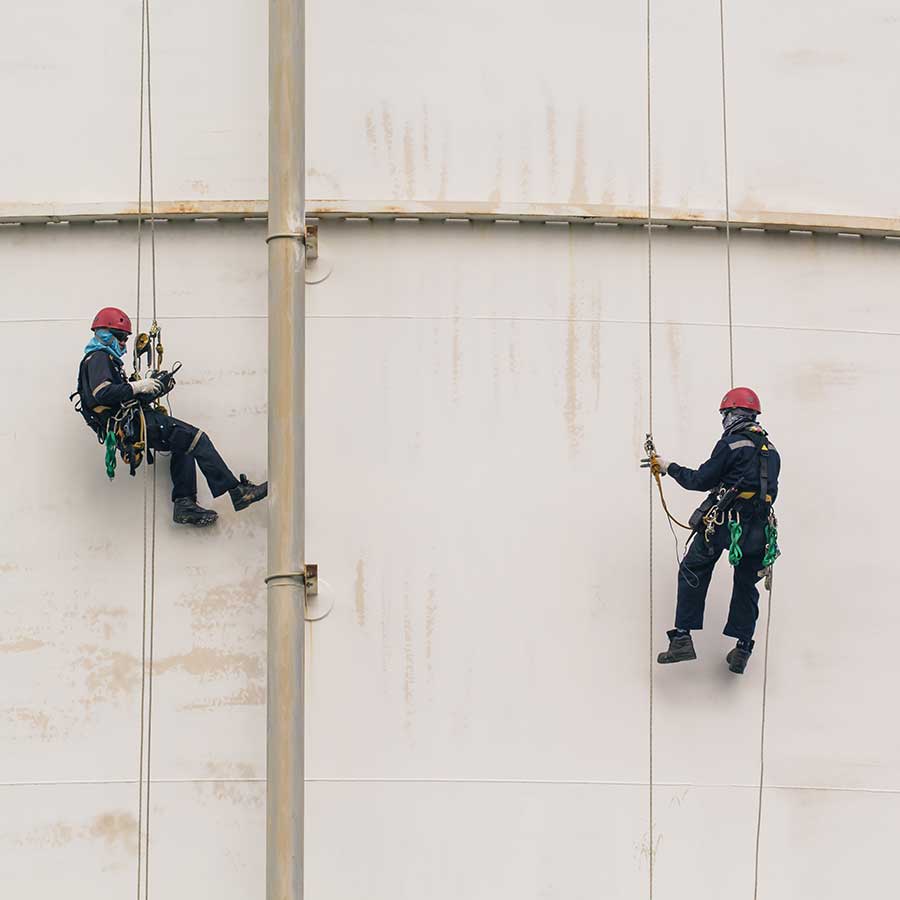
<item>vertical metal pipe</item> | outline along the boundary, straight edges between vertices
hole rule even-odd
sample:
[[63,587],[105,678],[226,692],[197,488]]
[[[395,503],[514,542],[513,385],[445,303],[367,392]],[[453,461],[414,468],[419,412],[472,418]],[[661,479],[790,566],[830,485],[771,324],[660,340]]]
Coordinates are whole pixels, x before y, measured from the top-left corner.
[[305,353],[305,246],[303,240],[305,221],[305,85],[304,0],[269,0],[269,231],[268,242],[268,461],[269,483],[268,515],[267,632],[267,900],[301,900],[303,891],[304,757],[304,683]]

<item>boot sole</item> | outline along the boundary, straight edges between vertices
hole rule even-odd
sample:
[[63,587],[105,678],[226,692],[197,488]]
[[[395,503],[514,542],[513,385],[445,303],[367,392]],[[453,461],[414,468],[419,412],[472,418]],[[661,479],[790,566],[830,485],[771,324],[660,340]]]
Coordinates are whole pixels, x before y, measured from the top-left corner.
[[679,656],[675,658],[663,658],[664,654],[660,654],[657,659],[658,664],[664,665],[687,661],[697,660],[697,654],[695,653],[691,655]]
[[219,516],[198,520],[189,520],[177,518],[173,518],[173,521],[177,524],[189,525],[196,527],[207,527],[214,524],[217,520]]

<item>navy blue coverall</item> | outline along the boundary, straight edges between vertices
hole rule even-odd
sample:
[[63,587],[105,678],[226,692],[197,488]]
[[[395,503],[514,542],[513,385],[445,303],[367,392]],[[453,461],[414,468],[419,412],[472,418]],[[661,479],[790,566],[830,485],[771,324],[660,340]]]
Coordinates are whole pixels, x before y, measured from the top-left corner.
[[[732,510],[740,513],[743,532],[741,543],[743,558],[734,570],[733,588],[728,618],[723,634],[739,640],[751,642],[759,612],[759,594],[757,587],[766,545],[765,529],[769,506],[760,496],[760,444],[768,446],[768,494],[773,504],[777,496],[780,456],[758,424],[747,423],[724,435],[716,444],[709,460],[695,470],[673,463],[668,465],[668,474],[686,490],[717,492],[720,487],[737,486],[740,492],[754,492],[753,498],[736,500]],[[704,538],[703,527],[694,536],[679,569],[675,627],[684,630],[702,630],[706,598],[715,565],[724,551],[730,546],[730,534],[726,524],[717,527],[708,544]]]

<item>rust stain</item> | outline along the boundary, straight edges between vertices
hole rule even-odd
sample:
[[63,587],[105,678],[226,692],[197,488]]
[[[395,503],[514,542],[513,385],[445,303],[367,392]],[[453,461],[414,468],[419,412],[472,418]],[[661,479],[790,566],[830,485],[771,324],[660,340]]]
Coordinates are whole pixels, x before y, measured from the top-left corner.
[[13,563],[0,563],[0,573],[9,573],[18,570],[18,566]]
[[434,633],[437,621],[438,608],[434,589],[430,589],[428,593],[425,606],[425,623],[426,667],[430,677],[433,673],[432,659],[433,653],[433,643]]
[[391,597],[385,590],[383,581],[381,587],[381,605],[382,609],[381,628],[382,652],[382,668],[383,672],[387,673],[391,667],[392,653],[390,638],[391,610]]
[[154,662],[154,674],[163,674],[177,669],[202,678],[206,678],[234,674],[242,674],[250,678],[262,678],[265,668],[262,656],[242,653],[229,653],[206,647],[195,646],[191,651],[159,660]]
[[398,177],[397,168],[394,159],[394,137],[393,122],[390,110],[386,103],[382,105],[382,128],[384,136],[385,145],[387,152],[390,175],[394,188],[395,193],[399,193]]
[[462,361],[461,334],[461,318],[459,313],[458,305],[454,310],[452,346],[452,374],[454,399],[458,401],[459,397],[459,385]]
[[17,641],[3,644],[0,644],[0,653],[15,653],[30,652],[38,649],[46,645],[44,642],[29,638],[24,638]]
[[422,139],[423,159],[427,167],[430,163],[430,124],[429,109],[426,103],[422,105]]
[[111,701],[135,691],[140,685],[141,666],[139,660],[133,656],[121,652],[107,650],[94,645],[83,645],[79,648],[84,654],[80,661],[81,667],[87,671],[86,686],[89,692],[89,697],[82,701],[83,705],[88,706],[98,702]]
[[600,323],[593,323],[591,327],[591,373],[595,388],[595,410],[599,408],[600,390],[601,362]]
[[570,446],[573,452],[578,450],[584,429],[579,422],[580,402],[578,396],[578,369],[577,290],[575,271],[573,237],[570,231],[569,238],[569,298],[566,348],[565,397],[564,411]]
[[364,559],[359,559],[356,566],[355,597],[356,616],[358,625],[364,626],[366,621],[366,605]]
[[445,137],[442,147],[442,154],[440,180],[437,200],[441,201],[446,200],[448,188],[449,168],[449,140]]
[[253,765],[246,763],[222,762],[208,761],[205,766],[205,772],[210,778],[231,779],[237,778],[249,780],[256,778],[256,771]]
[[587,180],[586,144],[585,132],[586,128],[584,107],[580,105],[575,138],[575,162],[572,189],[570,195],[570,202],[575,203],[586,202],[588,197]]
[[546,108],[546,131],[548,146],[548,153],[550,165],[550,176],[551,188],[555,187],[557,176],[558,167],[557,144],[557,120],[555,107],[549,103]]
[[411,125],[407,124],[404,130],[403,149],[404,171],[406,186],[406,196],[412,199],[415,195],[415,180],[416,176],[415,167],[415,150]]
[[223,707],[246,706],[260,706],[266,704],[266,688],[264,684],[255,683],[248,686],[228,696],[195,703],[178,705],[179,710],[211,710]]
[[76,836],[76,828],[70,824],[63,822],[57,822],[34,831],[29,834],[25,842],[34,845],[46,847],[62,847],[72,842]]
[[369,145],[373,150],[377,149],[377,140],[375,118],[371,111],[366,113],[365,122],[365,128],[367,141]]
[[492,369],[493,383],[495,402],[499,408],[500,398],[500,384],[501,364],[500,355],[497,350],[499,342],[498,337],[498,324],[495,319],[491,324]]
[[403,642],[404,646],[404,698],[406,706],[405,726],[409,729],[412,723],[415,682],[414,640],[412,614],[407,587],[404,598]]
[[16,707],[6,711],[8,719],[24,723],[44,741],[58,733],[47,712],[37,709],[25,709]]
[[[247,784],[224,782],[215,782],[208,786],[216,800],[230,803],[234,806],[261,809],[265,804],[265,790],[254,784]],[[206,786],[200,784],[201,792],[205,792]]]
[[497,161],[495,173],[495,186],[488,198],[488,203],[495,204],[500,202],[502,194],[503,176],[504,175],[503,142],[502,137],[499,143]]
[[236,614],[255,611],[263,603],[264,585],[264,570],[260,568],[239,581],[230,581],[215,585],[202,593],[182,599],[178,604],[189,609],[192,615],[192,627],[195,632],[210,629],[219,629],[223,621],[233,619]]
[[104,813],[96,817],[87,828],[87,833],[92,839],[104,841],[108,847],[115,847],[126,852],[131,852],[137,832],[137,820],[133,815],[127,812],[120,811]]
[[520,164],[520,173],[519,180],[521,197],[526,198],[530,196],[531,170],[530,163],[526,157]]
[[337,179],[332,175],[330,173],[324,172],[316,168],[307,168],[307,174],[309,178],[318,178],[328,183],[337,196],[341,196],[343,194],[343,190]]
[[125,607],[101,607],[88,608],[83,615],[83,619],[91,629],[102,635],[105,640],[110,640],[116,631],[121,630],[126,626],[128,611]]

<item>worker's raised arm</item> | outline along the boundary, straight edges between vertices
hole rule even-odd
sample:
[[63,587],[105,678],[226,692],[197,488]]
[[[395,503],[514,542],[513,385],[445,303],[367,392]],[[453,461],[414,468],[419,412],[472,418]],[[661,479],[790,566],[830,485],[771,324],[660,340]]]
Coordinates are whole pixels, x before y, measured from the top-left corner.
[[709,459],[696,470],[685,467],[673,462],[668,465],[667,472],[680,486],[688,490],[701,491],[705,492],[713,490],[721,483],[728,459],[728,443],[724,440],[719,440],[715,446]]

